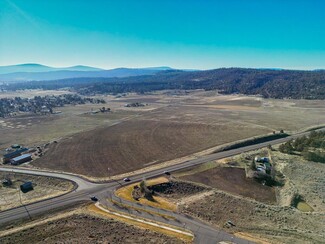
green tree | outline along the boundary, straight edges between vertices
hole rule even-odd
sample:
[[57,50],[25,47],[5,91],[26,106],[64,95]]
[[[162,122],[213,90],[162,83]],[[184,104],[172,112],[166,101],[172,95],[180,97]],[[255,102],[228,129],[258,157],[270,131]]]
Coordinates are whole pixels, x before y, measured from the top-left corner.
[[294,150],[294,147],[292,145],[293,140],[292,139],[290,140],[289,141],[285,143],[280,145],[279,148],[280,152],[290,154],[292,154]]

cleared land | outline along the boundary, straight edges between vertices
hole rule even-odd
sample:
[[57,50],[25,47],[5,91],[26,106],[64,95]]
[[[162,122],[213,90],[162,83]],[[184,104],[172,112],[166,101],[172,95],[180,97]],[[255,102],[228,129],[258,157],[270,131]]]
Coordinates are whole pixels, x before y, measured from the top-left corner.
[[212,169],[190,175],[184,176],[180,178],[186,180],[204,184],[217,189],[237,195],[251,198],[261,202],[268,203],[276,203],[275,189],[271,187],[262,185],[251,179],[246,178],[245,169],[232,167],[217,167]]
[[[0,179],[10,178],[13,184],[10,186],[0,186],[0,211],[6,210],[14,207],[21,206],[22,203],[26,204],[63,194],[67,192],[73,188],[73,184],[71,182],[59,179],[47,177],[26,175],[21,174],[0,172]],[[33,184],[33,190],[23,194],[20,190],[20,185],[30,180]]]
[[185,243],[179,239],[142,228],[140,228],[127,224],[111,219],[98,217],[85,214],[76,214],[69,217],[51,221],[40,225],[34,226],[23,231],[0,237],[0,242],[3,243],[43,243],[153,243],[157,244],[174,243]]

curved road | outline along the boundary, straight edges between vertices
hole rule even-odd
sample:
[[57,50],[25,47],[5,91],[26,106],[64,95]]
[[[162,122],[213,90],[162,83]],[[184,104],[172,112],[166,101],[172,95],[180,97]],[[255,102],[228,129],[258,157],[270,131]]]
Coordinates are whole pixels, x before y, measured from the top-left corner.
[[[142,205],[137,203],[133,203],[119,198],[114,195],[114,191],[121,185],[127,185],[121,179],[117,181],[105,183],[93,183],[75,175],[64,173],[52,173],[52,172],[18,168],[0,167],[0,171],[13,172],[59,178],[69,180],[75,183],[75,190],[69,193],[53,198],[33,203],[19,207],[0,212],[0,225],[2,225],[28,218],[27,210],[32,217],[62,208],[64,208],[75,205],[81,202],[89,201],[89,196],[96,195],[102,204],[119,211],[135,215],[141,217],[188,229],[195,234],[195,243],[214,243],[222,241],[231,241],[235,243],[252,243],[252,242],[236,237],[226,232],[216,229],[209,225],[191,217],[173,212]],[[310,132],[306,132],[263,143],[208,155],[193,160],[187,161],[160,169],[132,176],[132,182],[139,181],[145,178],[151,178],[162,175],[163,171],[171,172],[201,164],[214,160],[220,159],[236,155],[245,152],[265,147],[270,144],[275,145],[303,135],[306,135]],[[136,211],[132,208],[120,207],[107,200],[111,198],[125,206],[135,207],[145,211]],[[148,209],[149,211],[174,217],[173,219],[165,218],[154,215],[148,213]]]

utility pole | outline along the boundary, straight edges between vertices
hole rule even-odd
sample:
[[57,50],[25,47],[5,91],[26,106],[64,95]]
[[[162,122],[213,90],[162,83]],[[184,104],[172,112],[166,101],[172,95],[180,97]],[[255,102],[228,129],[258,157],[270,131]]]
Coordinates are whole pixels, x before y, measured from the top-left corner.
[[30,220],[32,219],[30,214],[27,208],[23,203],[22,201],[20,189],[18,188],[20,202],[21,204],[24,208]]

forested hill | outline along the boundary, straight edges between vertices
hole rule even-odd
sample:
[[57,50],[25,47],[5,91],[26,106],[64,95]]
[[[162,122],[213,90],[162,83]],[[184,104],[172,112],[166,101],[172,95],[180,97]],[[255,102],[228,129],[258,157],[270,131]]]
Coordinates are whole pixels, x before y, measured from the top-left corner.
[[240,68],[225,68],[212,70],[187,72],[171,70],[172,71],[166,71],[153,75],[119,78],[84,78],[68,79],[52,81],[42,81],[14,84],[10,84],[2,89],[36,88],[53,89],[65,87],[70,87],[82,94],[109,93],[136,92],[140,93],[166,89],[193,89],[218,90],[223,94],[239,93],[251,95],[261,95],[267,98],[283,98],[306,99],[325,99],[325,71],[303,71],[281,70],[244,69]]
[[300,71],[278,70],[268,70],[246,69],[237,69],[222,69],[207,71],[202,74],[202,78],[208,83],[206,88],[211,89],[220,89],[222,92],[227,94],[232,93],[239,93],[253,95],[261,95],[264,97],[276,98],[315,99],[325,99],[325,71]]

